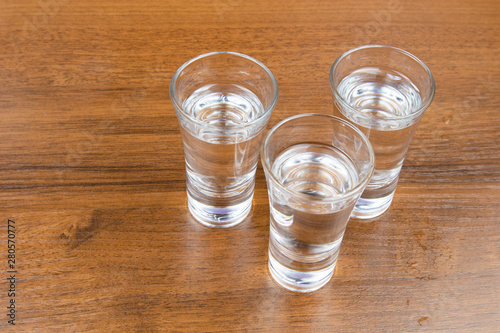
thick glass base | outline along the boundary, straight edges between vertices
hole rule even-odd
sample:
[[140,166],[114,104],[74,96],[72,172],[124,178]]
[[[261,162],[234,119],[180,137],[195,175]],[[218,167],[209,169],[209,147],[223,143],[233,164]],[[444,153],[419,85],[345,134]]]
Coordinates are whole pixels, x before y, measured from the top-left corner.
[[380,198],[366,198],[360,197],[356,204],[351,216],[356,218],[363,219],[369,219],[377,217],[383,214],[390,206],[392,202],[395,190],[388,195]]
[[188,208],[194,218],[200,223],[206,226],[218,228],[226,228],[234,226],[242,222],[247,217],[251,209],[253,195],[246,200],[237,204],[229,206],[212,206],[201,203],[192,197],[188,191]]
[[333,274],[335,266],[335,263],[329,267],[318,271],[297,271],[284,266],[277,261],[269,251],[269,261],[268,265],[270,274],[277,283],[286,289],[297,292],[311,292],[319,289],[329,282]]

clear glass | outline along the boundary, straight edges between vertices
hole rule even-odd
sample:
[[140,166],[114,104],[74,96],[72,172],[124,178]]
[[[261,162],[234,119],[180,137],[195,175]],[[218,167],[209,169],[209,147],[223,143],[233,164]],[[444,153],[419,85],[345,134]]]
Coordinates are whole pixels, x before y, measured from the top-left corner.
[[272,276],[282,286],[292,291],[307,292],[319,289],[329,281],[332,276],[337,260],[341,243],[351,212],[358,199],[372,175],[374,168],[374,153],[366,137],[355,127],[342,119],[328,115],[314,114],[304,114],[285,119],[269,132],[264,140],[261,152],[261,160],[266,176],[270,205],[269,269]]
[[263,131],[270,117],[278,98],[278,88],[276,80],[270,70],[260,62],[246,55],[230,52],[215,52],[198,56],[182,65],[173,76],[170,86],[170,95],[181,129],[186,163],[188,207],[195,219],[205,225],[212,227],[229,227],[241,223],[250,212],[254,190],[254,183],[260,145]]
[[357,218],[374,218],[385,212],[391,204],[405,156],[412,137],[423,114],[434,98],[435,84],[432,75],[426,65],[410,53],[394,47],[378,45],[369,45],[350,50],[339,57],[334,63],[330,72],[330,83],[334,100],[334,115],[354,123],[369,139],[375,153],[376,162],[374,175],[354,208],[353,216]]

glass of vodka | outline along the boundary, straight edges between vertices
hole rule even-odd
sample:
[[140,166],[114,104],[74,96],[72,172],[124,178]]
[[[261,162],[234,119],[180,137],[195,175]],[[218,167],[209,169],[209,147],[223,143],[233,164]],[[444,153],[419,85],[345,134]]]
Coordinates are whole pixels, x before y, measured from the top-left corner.
[[342,239],[351,213],[357,201],[373,174],[375,157],[368,139],[354,126],[346,121],[330,115],[312,114],[303,114],[286,119],[274,127],[265,137],[261,150],[261,160],[266,176],[270,206],[269,270],[273,278],[282,286],[292,291],[307,292],[319,289],[331,279],[337,260]]
[[403,50],[394,47],[378,45],[368,45],[353,49],[341,55],[332,65],[330,73],[330,81],[334,102],[334,115],[346,119],[356,125],[369,139],[375,153],[375,171],[373,176],[355,207],[353,213],[354,217],[367,219],[377,217],[386,211],[392,202],[401,168],[411,139],[420,119],[433,100],[435,89],[435,84],[431,72],[425,64],[413,55]]
[[263,131],[278,100],[278,87],[276,79],[268,68],[260,62],[246,55],[230,52],[214,52],[201,55],[183,64],[175,73],[170,84],[170,95],[181,129],[184,149],[187,177],[186,182],[189,211],[197,221],[207,226],[223,228],[233,226],[243,221],[250,212],[254,190],[254,183],[260,145]]

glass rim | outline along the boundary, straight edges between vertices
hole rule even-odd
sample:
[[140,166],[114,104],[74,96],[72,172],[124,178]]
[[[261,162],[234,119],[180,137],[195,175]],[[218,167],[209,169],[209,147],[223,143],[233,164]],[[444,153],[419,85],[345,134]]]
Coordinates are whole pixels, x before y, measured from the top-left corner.
[[336,100],[340,102],[343,106],[355,112],[360,112],[357,108],[352,107],[337,91],[337,86],[334,82],[334,72],[340,62],[349,55],[360,50],[374,48],[382,48],[391,49],[400,53],[416,61],[426,72],[430,81],[430,94],[427,102],[420,107],[416,111],[404,116],[396,115],[386,119],[374,117],[373,115],[363,115],[369,118],[377,119],[378,122],[388,122],[396,120],[404,120],[416,118],[424,113],[434,99],[435,91],[435,81],[431,72],[427,65],[417,57],[411,53],[400,48],[391,46],[374,44],[370,44],[357,47],[349,50],[340,55],[331,66],[329,78],[330,86]]
[[175,109],[184,117],[195,124],[207,128],[220,129],[220,126],[203,122],[185,113],[175,93],[175,85],[179,76],[183,70],[193,63],[203,58],[224,54],[245,59],[254,63],[261,67],[270,77],[273,87],[274,97],[271,103],[260,116],[247,123],[243,124],[231,125],[231,129],[237,129],[246,128],[254,125],[269,115],[275,107],[277,103],[279,91],[277,81],[275,77],[268,67],[258,60],[245,54],[229,51],[216,51],[212,52],[206,53],[197,56],[187,61],[177,69],[172,77],[169,88],[170,97]]
[[[289,195],[294,197],[298,197],[306,201],[326,203],[333,203],[351,198],[367,185],[373,175],[375,168],[375,155],[372,147],[367,137],[356,127],[352,124],[338,117],[332,115],[316,113],[306,113],[292,116],[285,119],[276,124],[266,135],[261,146],[261,162],[265,173],[269,175],[272,181]],[[272,171],[271,167],[266,160],[266,153],[268,144],[273,134],[282,126],[290,121],[307,117],[311,117],[328,118],[349,128],[359,135],[367,147],[370,158],[370,169],[366,176],[353,188],[340,195],[335,197],[319,198],[312,199],[309,195],[303,193],[291,191],[289,188],[284,187]]]

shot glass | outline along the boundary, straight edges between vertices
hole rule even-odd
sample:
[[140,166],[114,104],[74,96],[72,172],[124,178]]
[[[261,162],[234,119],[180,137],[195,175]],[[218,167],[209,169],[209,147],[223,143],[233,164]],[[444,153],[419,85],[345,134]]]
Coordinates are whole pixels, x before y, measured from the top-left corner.
[[355,126],[341,119],[330,115],[312,114],[302,114],[287,119],[276,125],[265,137],[261,150],[261,160],[266,176],[270,206],[269,270],[273,278],[282,286],[292,291],[305,292],[317,290],[327,283],[332,277],[339,253],[341,243],[351,213],[358,199],[372,175],[374,168],[374,153],[368,140]]
[[230,52],[215,52],[201,55],[183,64],[175,73],[170,84],[170,95],[181,129],[184,149],[187,177],[186,182],[189,211],[197,221],[207,226],[223,228],[233,226],[241,222],[250,212],[254,190],[255,174],[262,134],[278,99],[278,86],[275,78],[269,69],[260,62],[246,55]]
[[422,116],[433,100],[435,89],[435,84],[431,73],[427,66],[415,56],[398,48],[379,45],[369,45],[353,49],[341,55],[332,65],[330,73],[330,83],[334,101],[334,115],[346,119],[356,125],[369,139],[375,153],[375,172],[354,209],[353,217],[366,219],[377,217],[386,211],[391,204],[405,156],[412,137]]

